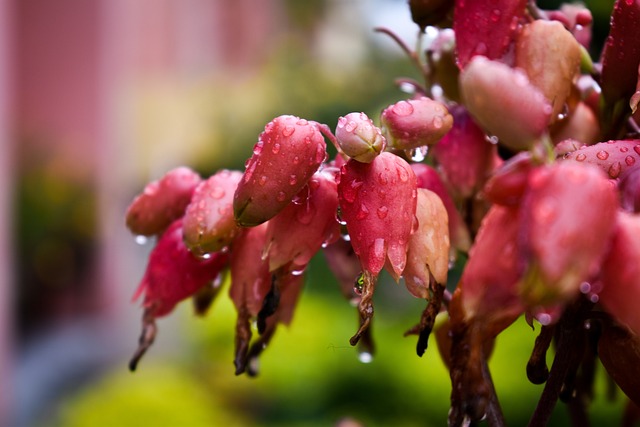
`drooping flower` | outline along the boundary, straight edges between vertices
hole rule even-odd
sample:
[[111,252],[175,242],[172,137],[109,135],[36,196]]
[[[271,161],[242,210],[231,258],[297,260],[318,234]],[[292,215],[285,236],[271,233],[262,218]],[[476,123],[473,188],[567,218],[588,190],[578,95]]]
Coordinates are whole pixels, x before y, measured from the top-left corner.
[[127,227],[136,235],[149,236],[160,234],[175,220],[182,217],[196,187],[203,180],[197,173],[186,167],[178,167],[168,172],[160,179],[147,184],[143,192],[136,197],[127,209],[126,216]]
[[242,177],[241,173],[236,171],[220,170],[199,185],[194,192],[191,202],[187,208],[184,218],[184,241],[191,251],[199,255],[219,251],[228,246],[238,234],[240,229],[236,223],[233,214],[233,195]]
[[294,116],[284,115],[276,118],[267,124],[253,150],[253,154],[246,164],[246,169],[235,193],[233,205],[235,217],[239,225],[247,227],[257,225],[271,219],[286,207],[297,193],[304,187],[326,157],[326,143],[316,124]]

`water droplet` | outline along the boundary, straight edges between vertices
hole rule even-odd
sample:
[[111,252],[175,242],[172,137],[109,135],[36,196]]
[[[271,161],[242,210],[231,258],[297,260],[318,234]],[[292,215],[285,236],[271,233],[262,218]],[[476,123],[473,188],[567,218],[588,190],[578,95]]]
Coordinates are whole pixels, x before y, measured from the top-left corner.
[[203,260],[209,260],[211,257],[211,253],[204,253],[200,255],[199,254],[199,258],[201,258]]
[[144,245],[148,242],[148,238],[146,236],[142,235],[137,235],[136,237],[135,235],[135,240],[136,244],[140,245]]
[[337,125],[337,127],[341,129],[344,128],[347,122],[347,119],[344,117],[339,117]]
[[300,160],[298,156],[295,156],[292,160],[292,162],[294,165],[298,165],[300,162]]
[[263,145],[263,141],[259,140],[255,145],[253,149],[253,154],[256,155],[260,155],[262,151]]
[[498,9],[494,9],[491,14],[490,16],[490,20],[495,23],[496,22],[500,19],[501,15],[501,11]]
[[541,325],[545,326],[549,325],[552,321],[552,317],[550,314],[546,313],[542,313],[538,315],[537,314],[536,318]]
[[286,194],[284,192],[280,191],[276,197],[277,201],[282,202],[284,202],[286,199]]
[[305,119],[302,119],[298,120],[296,124],[299,126],[304,126],[308,125],[308,121]]
[[216,199],[220,199],[224,197],[226,193],[224,189],[220,187],[215,187],[211,192],[210,194],[212,198]]
[[361,220],[367,218],[367,217],[369,213],[369,209],[365,206],[367,205],[362,204],[356,216],[356,219]]
[[357,128],[358,127],[357,123],[353,121],[350,121],[346,124],[345,129],[348,132],[354,132]]
[[347,233],[343,234],[341,234],[341,236],[342,240],[346,242],[350,242],[351,240],[350,235]]
[[576,161],[581,162],[585,160],[586,159],[586,155],[583,153],[581,153],[577,155],[575,159]]
[[586,294],[590,292],[591,290],[591,284],[587,282],[582,282],[579,286],[579,287],[581,293]]
[[279,143],[275,143],[272,148],[272,149],[273,154],[277,154],[281,151],[280,150],[281,147]]
[[221,250],[220,248],[220,252],[223,253],[228,253],[230,249],[229,250],[229,246],[224,246]]
[[414,111],[414,107],[407,101],[400,101],[392,107],[392,111],[396,114],[400,116],[406,116],[411,115]]
[[615,162],[615,163],[611,165],[608,171],[609,176],[614,179],[618,177],[620,174],[621,170],[621,166],[620,162]]
[[326,160],[327,156],[327,154],[326,150],[322,145],[318,145],[316,152],[316,160],[315,158],[316,163],[321,163]]
[[378,207],[376,212],[378,217],[381,219],[383,219],[387,217],[388,212],[388,208],[385,206],[382,206]]
[[621,147],[620,146],[620,151],[621,153],[625,153],[628,152],[628,147],[623,147],[625,146]]
[[499,141],[498,137],[494,135],[486,135],[485,139],[490,143],[493,145],[497,145]]
[[299,276],[303,274],[305,270],[305,268],[304,266],[300,267],[299,266],[295,266],[293,270],[289,273],[294,276]]
[[636,159],[632,156],[627,156],[625,159],[625,163],[629,166],[633,166],[631,165],[635,164]]
[[290,175],[289,184],[292,185],[292,186],[297,184],[297,176],[295,175]]
[[597,158],[601,160],[605,160],[609,157],[609,153],[607,151],[601,150],[596,155]]
[[409,154],[410,157],[413,162],[421,162],[425,159],[428,152],[429,147],[427,146],[423,146],[411,150]]
[[371,249],[370,258],[370,262],[381,261],[383,260],[384,256],[385,244],[385,240],[382,238],[378,238],[374,240]]
[[288,125],[282,130],[282,134],[284,137],[288,137],[290,136],[295,132],[295,128],[293,126]]
[[439,129],[442,128],[443,124],[443,119],[439,116],[435,116],[432,121],[432,124],[435,129]]
[[258,182],[260,186],[261,185],[262,186],[266,184],[268,177],[264,175],[263,175],[259,178]]
[[358,356],[358,360],[362,363],[367,364],[372,362],[373,360],[373,356],[371,353],[364,351],[366,352],[360,352]]
[[397,170],[398,176],[401,182],[407,182],[409,178],[409,175],[406,169],[402,167],[399,167]]

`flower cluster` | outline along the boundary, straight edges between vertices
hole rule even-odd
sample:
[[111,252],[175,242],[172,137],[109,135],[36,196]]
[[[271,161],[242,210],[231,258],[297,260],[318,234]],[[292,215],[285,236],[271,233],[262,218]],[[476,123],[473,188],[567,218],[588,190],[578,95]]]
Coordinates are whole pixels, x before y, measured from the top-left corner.
[[[144,296],[143,332],[131,369],[154,341],[156,318],[167,314],[183,299],[194,298],[197,313],[204,313],[223,284],[222,276],[230,270],[230,296],[238,312],[235,347],[235,374],[257,375],[256,361],[279,325],[291,322],[309,260],[321,250],[345,297],[357,306],[361,322],[349,343],[371,346],[370,325],[374,315],[373,295],[382,269],[426,304],[417,324],[406,333],[417,335],[417,354],[423,355],[438,315],[445,333],[436,334],[440,350],[450,370],[452,383],[450,424],[456,426],[486,418],[491,426],[504,424],[487,365],[494,338],[522,315],[542,328],[526,372],[531,382],[546,383],[544,394],[580,400],[590,392],[588,361],[599,355],[607,371],[633,401],[640,404],[640,380],[623,372],[640,361],[640,311],[635,307],[640,297],[640,147],[637,106],[640,101],[640,0],[616,0],[609,35],[597,64],[589,57],[592,18],[588,9],[573,4],[548,12],[525,0],[410,0],[412,16],[427,41],[425,50],[412,50],[387,29],[378,29],[394,38],[414,62],[425,81],[401,80],[413,95],[382,110],[377,124],[361,111],[340,116],[334,133],[327,125],[285,114],[268,122],[242,172],[222,170],[205,180],[187,168],[177,168],[147,187],[128,208],[127,225],[134,234],[158,237],[137,295]],[[542,399],[531,424],[545,424],[556,399]],[[544,358],[553,336],[557,343],[555,367],[549,372]],[[448,280],[449,268],[462,265],[459,281]],[[336,155],[329,159],[327,141],[335,147]]]

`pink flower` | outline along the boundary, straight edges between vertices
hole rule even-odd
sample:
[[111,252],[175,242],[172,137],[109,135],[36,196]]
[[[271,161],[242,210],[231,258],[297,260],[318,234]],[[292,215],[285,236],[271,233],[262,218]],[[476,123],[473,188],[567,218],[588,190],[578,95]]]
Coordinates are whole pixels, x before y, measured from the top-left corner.
[[326,144],[322,135],[315,124],[294,116],[285,115],[276,118],[267,124],[253,150],[253,154],[246,164],[246,169],[235,193],[233,205],[235,218],[240,226],[255,226],[272,218],[285,208],[299,191],[304,187],[326,157]]
[[186,245],[197,255],[201,255],[221,250],[229,245],[238,234],[239,228],[234,219],[232,206],[234,193],[242,176],[241,172],[225,170],[220,170],[197,187],[193,195],[191,202],[187,208],[184,218],[184,237]]
[[126,218],[126,223],[131,232],[137,235],[149,236],[160,234],[175,220],[182,217],[196,187],[201,181],[200,175],[186,167],[179,167],[166,173],[160,180],[149,183],[141,194],[136,197],[127,209]]

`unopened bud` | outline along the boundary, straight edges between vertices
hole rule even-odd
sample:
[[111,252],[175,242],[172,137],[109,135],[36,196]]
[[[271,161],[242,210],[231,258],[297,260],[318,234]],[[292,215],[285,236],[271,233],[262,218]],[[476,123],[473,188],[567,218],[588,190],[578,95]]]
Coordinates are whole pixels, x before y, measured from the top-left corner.
[[355,112],[339,118],[335,135],[340,147],[346,155],[360,162],[369,163],[386,148],[386,141],[379,128],[377,128],[365,113],[359,113]]

